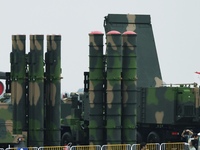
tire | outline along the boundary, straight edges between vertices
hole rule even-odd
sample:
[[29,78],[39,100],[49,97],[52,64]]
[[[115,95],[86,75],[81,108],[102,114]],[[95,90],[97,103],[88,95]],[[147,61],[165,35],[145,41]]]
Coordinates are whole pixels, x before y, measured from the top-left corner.
[[150,132],[147,137],[147,143],[160,143],[160,139],[159,135],[155,132]]
[[72,143],[73,142],[72,139],[73,139],[71,133],[67,132],[62,135],[61,144],[63,146],[68,145],[68,143]]

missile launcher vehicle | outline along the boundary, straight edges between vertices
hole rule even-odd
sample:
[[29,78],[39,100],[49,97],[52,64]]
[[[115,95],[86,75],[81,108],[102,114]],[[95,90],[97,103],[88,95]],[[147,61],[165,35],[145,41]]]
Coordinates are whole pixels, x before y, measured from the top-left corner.
[[105,33],[98,31],[93,31],[89,33],[89,71],[84,71],[84,91],[61,95],[60,83],[61,83],[61,35],[47,35],[47,51],[43,57],[43,45],[44,35],[30,35],[30,52],[26,55],[26,35],[12,35],[12,51],[10,55],[10,72],[0,74],[0,78],[6,81],[5,93],[11,97],[1,98],[0,109],[0,147],[8,147],[8,145],[17,147],[21,146],[32,147],[66,145],[70,143],[78,145],[131,144],[138,143],[142,141],[153,143],[178,142],[183,141],[181,134],[184,129],[190,129],[197,133],[200,132],[198,125],[200,124],[199,111],[200,102],[199,95],[199,88],[196,83],[192,83],[172,85],[163,84],[152,27],[150,15],[116,14],[108,14],[104,20]]

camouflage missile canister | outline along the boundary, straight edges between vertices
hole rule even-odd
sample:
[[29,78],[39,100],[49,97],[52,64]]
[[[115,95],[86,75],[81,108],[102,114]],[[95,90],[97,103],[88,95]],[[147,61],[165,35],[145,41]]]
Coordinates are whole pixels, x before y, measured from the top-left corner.
[[105,31],[106,33],[112,30],[117,30],[122,33],[126,31],[133,31],[137,33],[137,51],[138,49],[137,58],[137,78],[138,76],[137,85],[139,87],[158,87],[162,85],[162,80],[160,68],[157,53],[156,47],[153,34],[150,15],[144,15],[124,14],[109,14],[105,17],[104,24]]
[[45,94],[46,104],[46,118],[45,123],[46,127],[45,138],[46,142],[45,145],[54,146],[60,145],[60,139],[61,141],[60,134],[60,128],[61,108],[60,104],[61,102],[61,82],[60,84],[61,76],[61,36],[59,35],[47,35],[47,51],[45,55],[46,69],[46,81],[45,90],[46,96]]
[[44,93],[44,71],[43,52],[44,52],[43,48],[43,44],[44,36],[42,35],[30,35],[30,51],[28,55],[29,73],[28,72],[29,82],[29,132],[28,136],[29,146],[34,146],[38,147],[44,144]]
[[121,143],[121,82],[122,62],[122,58],[121,37],[121,33],[117,31],[111,31],[107,33],[106,41],[107,47],[106,47],[107,67],[107,86],[106,90],[107,94],[106,99],[106,118],[107,122],[106,126],[107,132],[107,143],[110,144],[117,144]]
[[105,68],[104,70],[103,53],[103,33],[98,31],[94,31],[89,34],[89,58],[90,56],[89,63],[89,107],[90,111],[89,119],[90,117],[89,126],[89,138],[90,144],[97,145],[102,145],[104,140],[103,136],[104,132],[103,109],[103,90],[104,74]]
[[25,122],[26,124],[25,117],[25,109],[26,111],[25,104],[26,103],[25,100],[26,96],[25,95],[25,91],[26,71],[26,65],[25,44],[26,36],[24,35],[13,35],[12,38],[12,51],[10,55],[11,71],[11,99],[13,107],[13,133],[16,134],[22,134],[22,131],[25,130],[26,127]]
[[122,68],[122,99],[123,103],[122,114],[122,135],[123,143],[130,144],[136,143],[136,126],[137,124],[136,119],[137,105],[136,107],[137,99],[136,87],[137,75],[137,70],[136,51],[136,33],[132,31],[127,31],[123,33],[122,38],[123,63]]

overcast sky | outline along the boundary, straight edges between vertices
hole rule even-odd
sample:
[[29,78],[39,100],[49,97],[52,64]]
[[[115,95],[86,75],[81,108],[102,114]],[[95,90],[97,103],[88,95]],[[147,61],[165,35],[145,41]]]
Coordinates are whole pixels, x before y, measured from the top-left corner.
[[62,71],[61,92],[74,92],[83,87],[83,71],[88,71],[89,63],[89,38],[88,33],[95,30],[104,32],[103,24],[104,18],[108,13],[117,14],[146,14],[151,15],[151,20],[153,28],[155,41],[163,79],[167,83],[189,83],[194,82],[194,71],[200,71],[200,0],[97,0],[28,0],[0,0],[0,71],[10,71],[10,53],[12,50],[12,45],[11,36],[15,34],[26,34],[27,42],[26,52],[29,53],[29,34],[45,34],[44,47],[44,52],[46,52],[46,34],[60,34],[62,37],[61,46],[62,62]]

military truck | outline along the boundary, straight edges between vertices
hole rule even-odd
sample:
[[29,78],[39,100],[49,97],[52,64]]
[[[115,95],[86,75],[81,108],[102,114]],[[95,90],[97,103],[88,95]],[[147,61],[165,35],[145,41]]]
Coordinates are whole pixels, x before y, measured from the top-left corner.
[[[84,136],[85,130],[82,126],[83,122],[78,113],[82,114],[82,111],[76,110],[82,107],[81,100],[80,102],[81,93],[72,93],[69,96],[61,97],[60,80],[62,79],[61,74],[61,35],[47,35],[47,50],[43,59],[44,50],[43,45],[44,35],[30,35],[30,52],[26,53],[26,35],[12,35],[12,51],[10,54],[10,72],[0,72],[0,79],[5,80],[5,92],[0,101],[0,148],[15,147],[27,147],[54,146],[65,145],[79,138],[82,143],[84,142]],[[73,138],[69,135],[73,133]]]
[[199,88],[196,83],[192,83],[168,85],[164,84],[161,74],[154,37],[152,28],[150,15],[113,14],[109,14],[105,17],[104,24],[105,32],[107,33],[112,30],[117,30],[122,34],[126,31],[132,31],[136,32],[137,36],[136,46],[137,62],[136,60],[137,68],[137,126],[136,124],[137,132],[137,140],[139,141],[143,140],[149,142],[158,142],[181,141],[180,133],[186,128],[190,128],[194,130],[194,132],[199,132],[198,124],[200,123],[199,116]]
[[60,82],[61,82],[60,52],[61,35],[47,35],[47,51],[43,60],[43,35],[30,35],[30,51],[27,55],[25,51],[26,35],[12,35],[12,51],[10,57],[11,69],[9,76],[6,80],[8,84],[8,88],[11,94],[11,103],[5,105],[5,103],[0,103],[1,113],[0,119],[2,123],[0,133],[0,146],[20,146],[21,142],[30,147],[35,146],[37,147],[45,145],[52,146],[70,143],[78,145],[85,145],[92,144],[96,145],[111,144],[118,144],[122,143],[131,144],[143,141],[159,143],[181,141],[181,131],[187,128],[191,129],[195,132],[199,132],[198,126],[200,122],[199,117],[199,87],[194,83],[174,85],[164,85],[162,78],[151,24],[150,15],[114,14],[110,14],[105,17],[104,23],[106,38],[105,55],[104,52],[104,33],[99,31],[94,31],[89,34],[89,71],[84,72],[84,93],[73,92],[69,96],[65,95],[61,98]]
[[[89,71],[84,73],[84,94],[78,106],[74,105],[79,113],[76,119],[80,118],[85,137],[86,140],[81,142],[81,139],[73,131],[67,134],[71,142],[77,143],[94,144],[101,144],[137,143],[144,141],[151,143],[179,142],[183,140],[181,136],[182,131],[187,128],[192,129],[195,133],[200,131],[198,126],[200,122],[199,113],[199,88],[196,83],[174,84],[164,84],[161,74],[151,22],[150,15],[114,14],[109,14],[105,17],[104,24],[106,38],[105,55],[103,47],[103,37],[104,33],[98,31],[89,33]],[[69,126],[71,127],[75,125],[74,122]],[[77,121],[78,125],[81,123]]]
[[[106,51],[103,55],[103,33],[99,32],[91,32],[89,36],[90,41],[89,48],[89,72],[84,72],[84,95],[82,101],[83,117],[84,122],[83,126],[88,137],[86,144],[94,144],[137,143],[142,141],[159,143],[168,142],[178,142],[183,141],[181,134],[184,129],[188,128],[196,132],[200,130],[198,126],[200,122],[199,115],[199,88],[196,83],[191,83],[168,85],[163,82],[162,78],[151,24],[150,15],[114,14],[109,14],[105,18],[104,23],[106,38]],[[69,133],[70,137],[74,137],[78,142],[77,136]]]
[[5,92],[11,94],[10,102],[1,101],[0,106],[0,119],[1,123],[0,138],[0,147],[17,146],[15,147],[24,146],[32,146],[36,147],[44,145],[60,145],[61,134],[60,129],[60,108],[61,96],[60,88],[61,72],[60,51],[61,35],[47,35],[47,51],[45,54],[45,60],[43,56],[44,51],[43,46],[44,35],[30,35],[30,52],[26,55],[26,35],[12,35],[12,51],[10,54],[10,72],[1,75],[1,79],[6,79],[6,88]]

